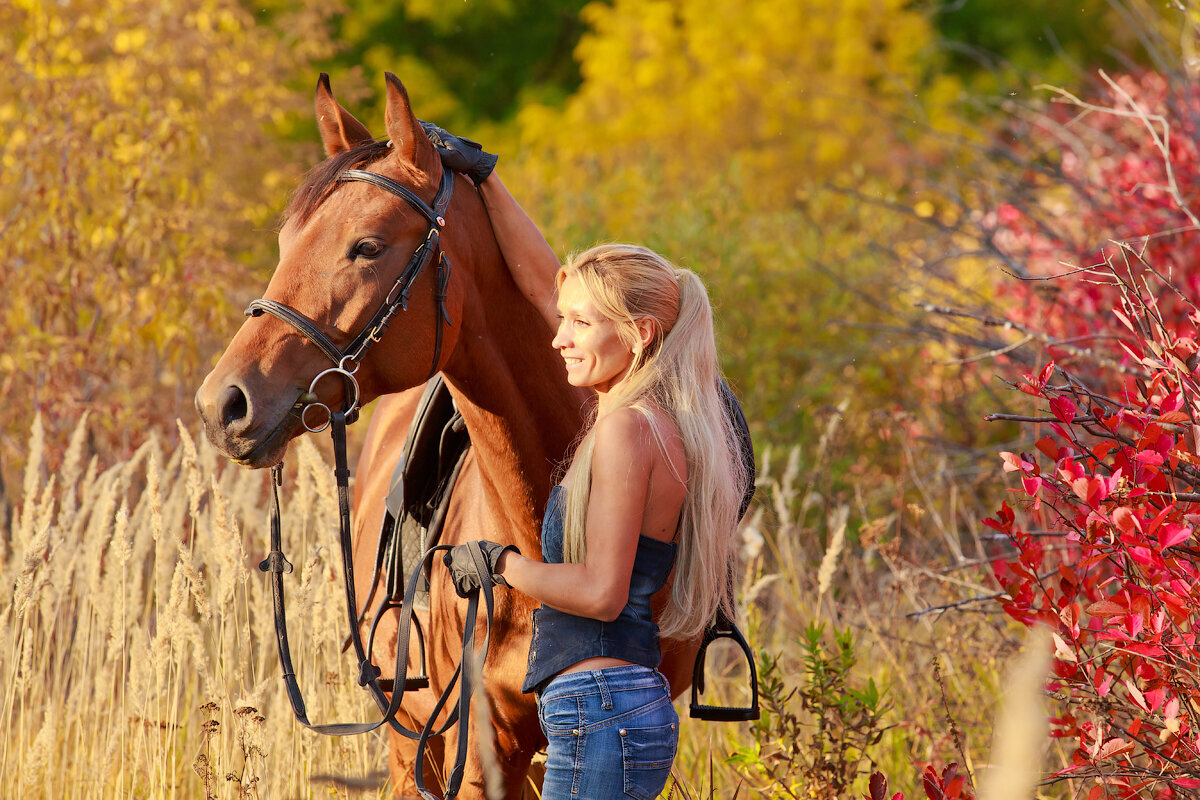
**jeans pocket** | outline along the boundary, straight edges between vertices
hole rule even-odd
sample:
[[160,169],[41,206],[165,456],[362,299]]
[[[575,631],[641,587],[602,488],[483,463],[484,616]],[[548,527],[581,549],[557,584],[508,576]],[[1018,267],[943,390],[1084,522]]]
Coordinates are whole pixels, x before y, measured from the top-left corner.
[[559,697],[543,698],[539,704],[538,713],[544,732],[548,737],[561,736],[577,736],[579,730],[583,723],[581,707],[578,696],[563,696]]
[[629,727],[620,729],[625,795],[638,800],[654,800],[666,785],[677,749],[678,739],[677,725],[673,722],[665,722],[660,725],[639,728]]

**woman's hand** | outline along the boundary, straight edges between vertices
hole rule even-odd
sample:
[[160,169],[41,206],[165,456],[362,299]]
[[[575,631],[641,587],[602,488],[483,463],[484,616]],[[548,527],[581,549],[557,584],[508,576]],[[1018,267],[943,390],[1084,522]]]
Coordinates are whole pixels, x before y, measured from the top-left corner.
[[[480,571],[486,572],[493,584],[504,586],[509,585],[498,572],[498,562],[504,553],[511,551],[519,554],[519,550],[513,545],[506,545],[484,540],[457,545],[443,555],[443,563],[449,568],[456,591],[460,597],[465,597],[482,586],[485,577]],[[477,561],[474,554],[477,549],[483,563]]]
[[484,151],[480,144],[472,140],[456,136],[432,123],[421,121],[421,125],[429,139],[438,152],[443,164],[451,169],[468,175],[477,187],[491,174],[498,160],[498,156]]

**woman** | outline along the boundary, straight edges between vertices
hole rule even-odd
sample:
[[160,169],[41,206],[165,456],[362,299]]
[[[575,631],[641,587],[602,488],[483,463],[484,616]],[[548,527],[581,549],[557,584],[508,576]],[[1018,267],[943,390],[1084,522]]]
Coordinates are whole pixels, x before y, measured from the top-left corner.
[[[720,608],[732,618],[735,531],[746,478],[738,439],[721,398],[710,305],[701,279],[644,247],[604,244],[572,257],[562,267],[539,231],[493,172],[496,157],[431,125],[427,131],[448,165],[471,176],[478,187],[515,282],[556,332],[551,344],[561,352],[569,383],[595,391],[595,418],[579,444],[560,484],[551,491],[542,530],[542,562],[522,556],[512,547],[483,543],[495,581],[539,599],[524,690],[537,692],[541,724],[548,740],[543,798],[655,798],[664,787],[675,755],[679,725],[666,680],[656,669],[661,659],[660,637],[697,638]],[[461,550],[446,557],[460,590],[479,584],[474,566]],[[670,599],[657,624],[651,617],[650,599],[675,569]]]

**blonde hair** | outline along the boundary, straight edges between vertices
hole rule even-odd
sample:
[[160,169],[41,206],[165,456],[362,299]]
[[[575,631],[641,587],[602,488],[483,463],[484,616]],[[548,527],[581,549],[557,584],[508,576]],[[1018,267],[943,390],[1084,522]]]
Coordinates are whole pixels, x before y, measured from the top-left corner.
[[[555,277],[558,288],[568,276],[577,277],[594,306],[616,324],[618,335],[635,355],[627,374],[607,398],[605,414],[626,406],[644,414],[661,448],[664,441],[653,409],[664,411],[678,428],[686,458],[686,493],[677,531],[678,551],[670,599],[659,622],[662,637],[684,639],[700,635],[720,607],[734,619],[733,562],[736,556],[736,534],[739,506],[747,479],[738,439],[722,401],[711,310],[706,289],[696,273],[677,268],[657,253],[636,245],[605,244],[572,256]],[[594,424],[581,440],[573,460],[580,467],[570,471],[564,481],[567,493],[564,527],[564,559],[569,562],[582,562],[586,554],[586,519],[591,480],[590,465],[595,442]],[[636,321],[647,318],[653,321],[653,339],[643,348]]]

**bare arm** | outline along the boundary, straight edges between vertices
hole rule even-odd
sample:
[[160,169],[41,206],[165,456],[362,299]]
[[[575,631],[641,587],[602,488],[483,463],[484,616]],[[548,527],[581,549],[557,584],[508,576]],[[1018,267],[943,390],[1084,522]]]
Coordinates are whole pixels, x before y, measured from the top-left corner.
[[496,173],[492,172],[478,187],[491,221],[495,235],[503,256],[519,289],[546,320],[553,331],[558,327],[557,311],[554,304],[554,279],[560,265],[557,257],[535,224],[504,185]]
[[615,619],[628,602],[630,582],[642,524],[653,459],[653,442],[647,421],[637,411],[622,409],[599,419],[597,423],[586,531],[586,557],[584,563],[558,564],[536,561],[508,551],[501,556],[496,569],[509,585],[560,611],[606,621]]

